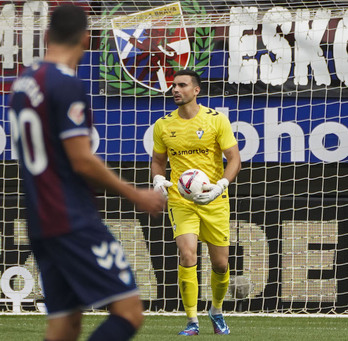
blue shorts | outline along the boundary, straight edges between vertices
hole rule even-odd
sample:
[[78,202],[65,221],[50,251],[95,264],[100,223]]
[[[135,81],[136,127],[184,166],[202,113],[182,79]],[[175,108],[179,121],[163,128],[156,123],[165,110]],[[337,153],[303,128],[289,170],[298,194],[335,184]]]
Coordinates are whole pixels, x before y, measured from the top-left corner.
[[135,280],[129,265],[125,258],[120,244],[106,228],[85,229],[61,236],[42,240],[31,241],[32,249],[41,273],[46,306],[49,317],[56,317],[68,315],[75,311],[91,308],[97,308],[138,294]]

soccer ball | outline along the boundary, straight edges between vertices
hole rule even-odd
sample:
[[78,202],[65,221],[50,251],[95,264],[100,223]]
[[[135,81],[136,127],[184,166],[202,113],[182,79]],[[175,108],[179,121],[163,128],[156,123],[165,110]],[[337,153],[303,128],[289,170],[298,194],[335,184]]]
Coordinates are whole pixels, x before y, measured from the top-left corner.
[[253,292],[254,288],[254,284],[252,283],[250,279],[245,276],[231,276],[230,281],[230,292],[233,298],[236,299],[242,299],[246,298],[249,294]]
[[178,184],[178,189],[181,195],[186,199],[192,201],[194,196],[195,195],[203,192],[203,187],[202,189],[203,184],[210,184],[209,178],[203,171],[196,169],[189,169],[182,173],[179,179]]

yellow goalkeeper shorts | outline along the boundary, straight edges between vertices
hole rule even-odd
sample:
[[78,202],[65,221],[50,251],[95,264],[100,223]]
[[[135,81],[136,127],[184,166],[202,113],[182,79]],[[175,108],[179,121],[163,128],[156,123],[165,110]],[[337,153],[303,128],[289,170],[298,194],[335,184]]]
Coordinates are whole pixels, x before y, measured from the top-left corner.
[[191,202],[176,204],[172,202],[168,202],[168,211],[174,234],[174,238],[181,235],[191,233],[196,234],[200,240],[218,246],[228,246],[230,238],[230,221],[230,209],[229,200],[215,203],[213,202],[207,205],[197,205]]

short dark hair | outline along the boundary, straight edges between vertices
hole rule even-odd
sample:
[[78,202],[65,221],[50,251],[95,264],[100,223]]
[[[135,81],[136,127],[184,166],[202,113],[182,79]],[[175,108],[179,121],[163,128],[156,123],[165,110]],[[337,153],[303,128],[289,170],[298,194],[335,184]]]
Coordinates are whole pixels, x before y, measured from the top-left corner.
[[188,75],[186,76],[191,76],[193,82],[196,83],[197,86],[201,87],[201,79],[197,72],[196,72],[192,70],[186,69],[185,69],[177,71],[174,75],[174,78],[178,76],[183,76]]
[[77,45],[88,26],[87,16],[82,8],[72,5],[61,5],[63,6],[56,7],[52,14],[48,31],[48,41],[53,43],[71,45]]

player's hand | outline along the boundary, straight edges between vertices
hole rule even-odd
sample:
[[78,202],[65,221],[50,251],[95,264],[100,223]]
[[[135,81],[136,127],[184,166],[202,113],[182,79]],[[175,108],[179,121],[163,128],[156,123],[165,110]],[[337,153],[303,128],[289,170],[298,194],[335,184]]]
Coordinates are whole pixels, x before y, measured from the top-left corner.
[[156,175],[153,180],[153,182],[154,190],[162,193],[162,194],[166,199],[168,196],[168,194],[166,188],[170,187],[174,184],[173,183],[165,179],[165,177],[161,175]]
[[205,205],[208,204],[214,200],[223,193],[228,186],[230,182],[225,178],[223,178],[216,183],[218,184],[204,184],[203,186],[203,190],[207,192],[205,192],[195,195],[193,198],[194,203],[201,205]]
[[157,215],[162,212],[165,207],[166,203],[166,199],[165,198],[161,193],[151,189],[150,190],[146,189],[137,189],[137,193],[136,204],[138,210],[141,211],[147,212],[154,216],[158,216]]

